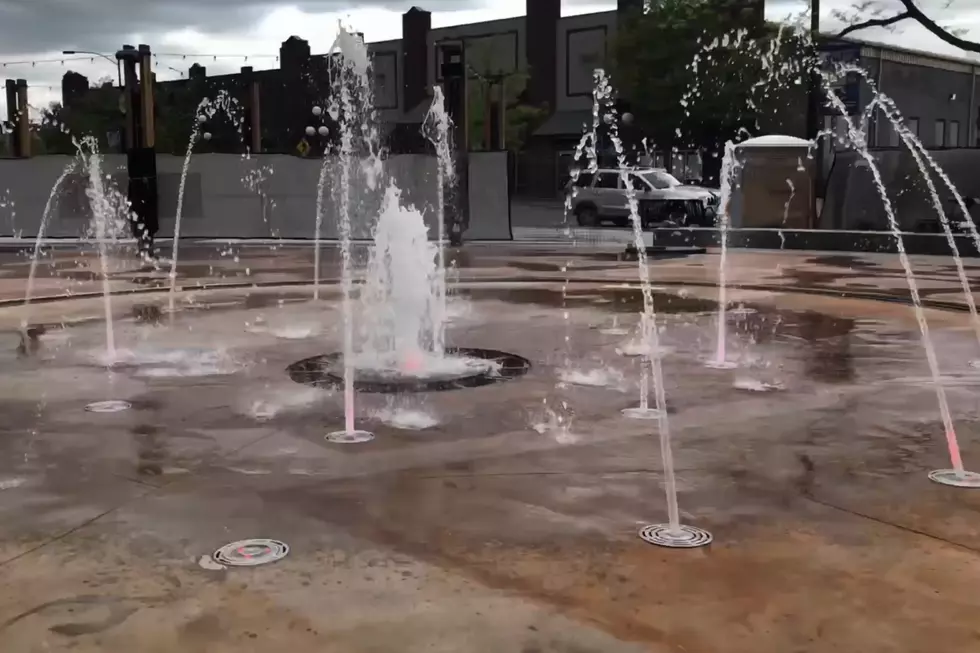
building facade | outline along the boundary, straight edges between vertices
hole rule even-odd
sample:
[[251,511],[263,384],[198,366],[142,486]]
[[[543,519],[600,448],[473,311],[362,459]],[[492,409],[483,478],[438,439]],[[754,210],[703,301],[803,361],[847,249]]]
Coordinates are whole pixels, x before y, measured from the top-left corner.
[[[526,16],[433,29],[431,12],[414,6],[402,16],[402,39],[368,44],[373,60],[375,103],[393,151],[414,151],[426,146],[419,129],[430,106],[433,86],[440,83],[441,46],[450,43],[462,45],[469,70],[467,144],[473,150],[509,148],[517,151],[517,191],[536,196],[554,196],[562,186],[583,128],[591,123],[593,71],[608,64],[619,24],[642,5],[642,0],[619,0],[616,10],[568,17],[561,16],[561,0],[526,0]],[[929,148],[977,147],[978,139],[980,66],[969,61],[924,54],[852,39],[827,39],[825,57],[836,61],[853,62],[867,71],[878,87],[896,102],[908,124]],[[312,55],[308,42],[293,36],[282,44],[278,69],[208,77],[204,68],[193,66],[188,79],[158,84],[158,102],[170,101],[191,86],[201,98],[220,89],[242,97],[246,78],[257,80],[260,89],[261,141],[263,150],[314,155],[330,144],[305,137],[312,107],[329,101],[331,55]],[[851,113],[858,116],[871,100],[870,86],[853,76],[835,89]],[[673,169],[678,177],[699,177],[698,153],[678,153],[671,157],[658,156],[656,164]],[[879,148],[898,147],[898,136],[878,115],[867,125],[868,145]],[[772,129],[804,137],[803,106],[793,105]],[[73,72],[64,79],[64,102],[66,107],[85,94],[86,80]],[[846,122],[827,114],[824,125],[843,135]]]
[[[930,149],[980,147],[978,92],[980,88],[980,63],[964,59],[944,57],[853,39],[828,41],[825,57],[843,63],[852,63],[866,71],[875,88],[894,102],[911,131]],[[861,115],[874,98],[873,86],[858,75],[852,74],[838,86],[838,95],[846,99],[845,104],[852,115]],[[869,146],[875,148],[897,148],[900,144],[899,136],[890,123],[880,112],[873,112],[866,128]],[[841,118],[826,115],[825,126],[842,135],[847,127]]]

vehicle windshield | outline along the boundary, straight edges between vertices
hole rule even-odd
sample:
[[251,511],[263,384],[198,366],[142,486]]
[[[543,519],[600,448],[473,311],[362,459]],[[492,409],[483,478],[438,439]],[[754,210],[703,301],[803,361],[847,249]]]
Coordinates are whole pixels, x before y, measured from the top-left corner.
[[664,189],[682,185],[680,181],[665,171],[659,170],[651,170],[643,173],[639,175],[656,189]]

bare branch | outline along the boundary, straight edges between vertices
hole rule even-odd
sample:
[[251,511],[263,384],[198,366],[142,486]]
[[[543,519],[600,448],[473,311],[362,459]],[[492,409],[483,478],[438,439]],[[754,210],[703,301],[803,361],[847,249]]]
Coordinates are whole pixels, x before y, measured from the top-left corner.
[[[905,9],[900,13],[884,18],[880,16],[880,10],[874,10],[872,18],[850,24],[839,32],[836,36],[840,38],[857,31],[874,27],[888,27],[904,20],[912,20],[917,22],[936,37],[953,46],[969,52],[980,53],[980,44],[963,38],[959,34],[959,30],[949,30],[941,26],[922,12],[913,0],[897,0]],[[876,3],[865,0],[856,5],[855,13],[866,11]],[[845,18],[844,13],[839,13],[838,18]]]
[[856,31],[873,27],[886,27],[901,21],[912,17],[908,11],[885,18],[874,18],[849,25],[838,33],[835,37],[840,38]]
[[972,52],[980,53],[980,43],[973,42],[959,37],[942,27],[923,13],[911,0],[899,0],[904,7],[910,18],[918,22],[925,28],[938,38],[949,44],[964,50]]

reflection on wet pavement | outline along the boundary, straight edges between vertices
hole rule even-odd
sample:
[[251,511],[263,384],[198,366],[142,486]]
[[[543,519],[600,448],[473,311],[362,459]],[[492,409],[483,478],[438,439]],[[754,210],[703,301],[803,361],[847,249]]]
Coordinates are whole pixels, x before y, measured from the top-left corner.
[[[117,342],[126,359],[109,372],[100,361],[105,342],[99,297],[44,301],[32,307],[31,325],[47,325],[34,356],[17,358],[22,308],[0,308],[0,510],[0,557],[6,590],[0,597],[0,650],[33,651],[38,641],[78,651],[242,651],[289,646],[298,651],[641,651],[928,651],[940,640],[945,650],[973,653],[976,637],[980,496],[930,485],[924,472],[945,465],[942,432],[914,321],[906,304],[841,296],[845,279],[900,298],[899,270],[888,257],[734,254],[728,339],[736,370],[709,370],[702,362],[717,337],[716,258],[703,256],[652,264],[683,519],[712,531],[717,542],[703,552],[665,552],[636,539],[638,525],[665,519],[656,425],[619,418],[620,409],[636,405],[640,361],[616,353],[636,335],[643,298],[634,286],[636,266],[605,251],[578,258],[564,296],[561,268],[572,254],[548,248],[474,247],[453,253],[462,282],[451,290],[450,345],[511,351],[532,361],[530,373],[509,383],[412,396],[357,395],[358,421],[378,436],[367,445],[329,445],[323,435],[343,424],[342,396],[291,383],[285,369],[296,361],[342,349],[336,287],[310,302],[308,249],[261,253],[242,246],[226,257],[192,246],[180,277],[193,284],[248,277],[241,287],[183,292],[171,327],[163,292],[114,296]],[[967,465],[980,467],[975,340],[963,311],[928,311]],[[246,537],[279,537],[292,547],[287,559],[253,573],[199,566],[216,547]],[[47,295],[89,288],[92,259],[61,251],[41,284]],[[916,259],[936,295],[955,291],[957,283],[941,261]],[[566,405],[571,439],[541,425],[547,410]],[[108,399],[130,401],[133,409],[113,415],[86,414],[85,404]],[[0,283],[0,292],[12,297],[24,270],[21,260]]]

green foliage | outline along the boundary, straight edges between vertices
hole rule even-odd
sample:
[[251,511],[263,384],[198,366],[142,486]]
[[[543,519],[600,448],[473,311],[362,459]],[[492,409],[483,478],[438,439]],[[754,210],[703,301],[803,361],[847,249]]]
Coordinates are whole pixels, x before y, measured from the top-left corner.
[[[488,101],[498,101],[500,96],[499,82],[504,84],[505,122],[505,145],[508,150],[517,151],[521,150],[531,133],[546,120],[550,113],[547,107],[536,107],[522,103],[521,98],[525,92],[529,75],[526,71],[517,71],[504,75],[492,73],[488,64],[484,70],[475,67],[476,75],[468,82],[468,115],[470,126],[470,142],[472,149],[485,149],[484,132]],[[494,84],[489,83],[488,79],[494,79]]]
[[35,132],[36,137],[35,144],[37,154],[75,154],[76,150],[72,142],[72,138],[80,139],[89,136],[97,138],[101,152],[109,151],[109,133],[121,133],[123,128],[123,117],[119,108],[119,92],[111,86],[111,81],[110,85],[91,89],[85,94],[75,100],[71,107],[65,107],[60,103],[55,102],[42,111],[42,119]]
[[741,133],[758,133],[760,123],[769,122],[773,114],[788,103],[801,86],[811,55],[805,36],[789,28],[773,28],[723,0],[660,0],[619,30],[614,51],[614,84],[628,100],[638,123],[658,144],[712,149]]
[[[75,154],[72,138],[80,139],[87,136],[95,136],[102,152],[117,151],[115,147],[110,147],[109,133],[123,138],[125,118],[120,109],[120,92],[111,79],[99,81],[99,86],[90,88],[86,93],[74,99],[70,107],[65,107],[60,103],[53,103],[42,112],[42,121],[34,128],[35,142],[33,148],[36,154]],[[217,95],[214,90],[191,81],[155,85],[155,145],[158,152],[180,155],[185,153],[190,136],[196,125],[197,106],[203,97]],[[241,151],[241,140],[236,127],[220,112],[208,127],[215,134],[211,142],[198,144],[198,151]]]
[[204,95],[203,89],[197,88],[201,85],[188,81],[179,81],[157,86],[156,91],[155,123],[156,131],[156,148],[159,153],[181,155],[185,153],[191,133],[196,126],[197,107]]

